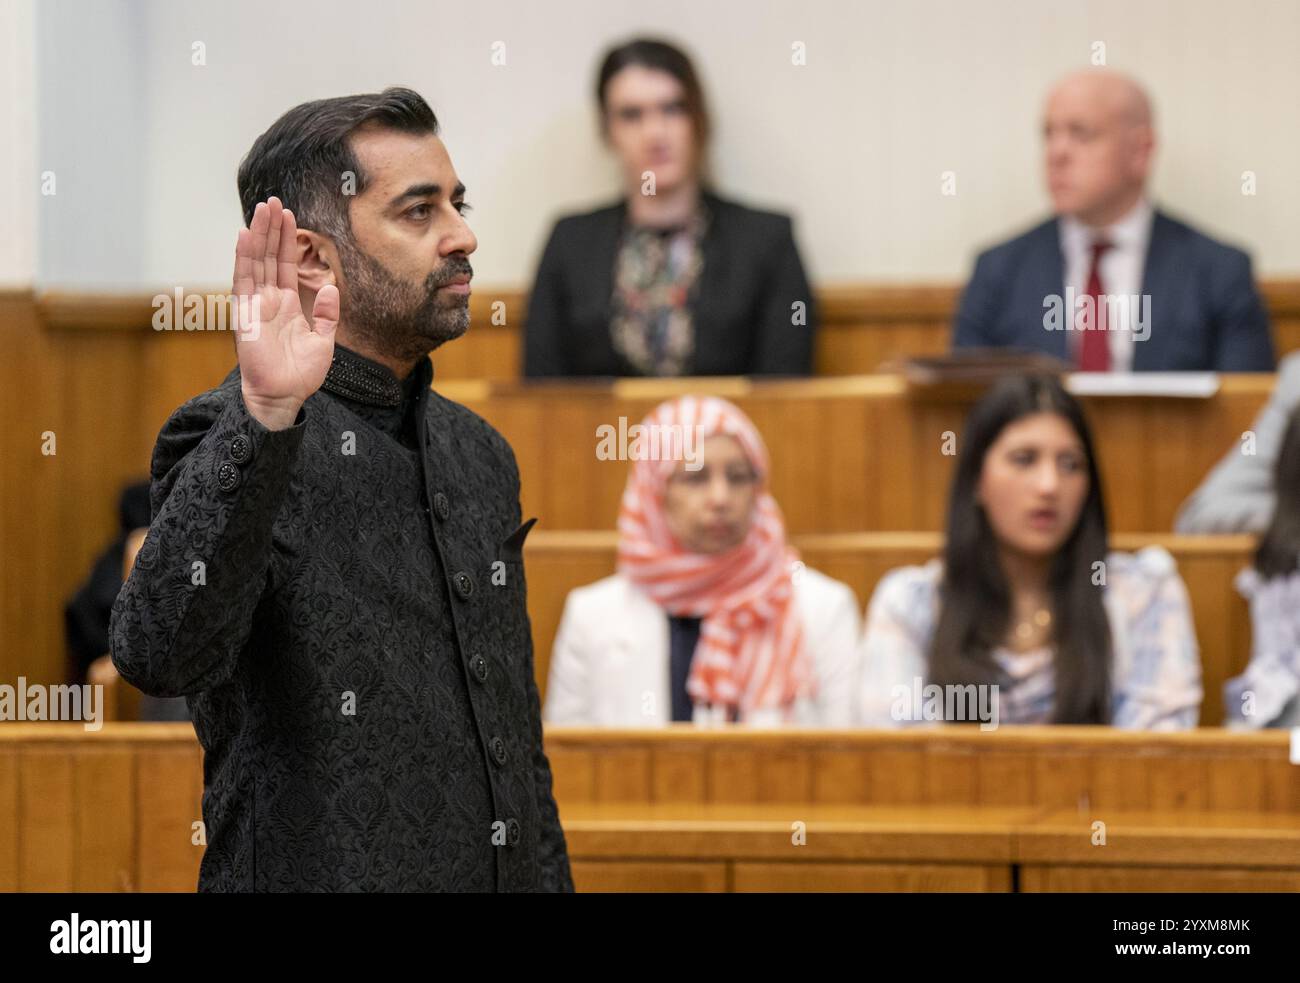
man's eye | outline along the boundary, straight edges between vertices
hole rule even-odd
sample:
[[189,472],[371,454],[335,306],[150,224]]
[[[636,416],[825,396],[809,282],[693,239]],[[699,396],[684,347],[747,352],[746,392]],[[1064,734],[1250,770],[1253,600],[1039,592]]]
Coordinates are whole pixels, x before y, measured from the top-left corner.
[[416,220],[422,220],[429,216],[429,207],[426,203],[410,208],[406,214],[408,218]]
[[472,206],[466,202],[462,201],[453,204],[459,214],[463,215],[472,210]]

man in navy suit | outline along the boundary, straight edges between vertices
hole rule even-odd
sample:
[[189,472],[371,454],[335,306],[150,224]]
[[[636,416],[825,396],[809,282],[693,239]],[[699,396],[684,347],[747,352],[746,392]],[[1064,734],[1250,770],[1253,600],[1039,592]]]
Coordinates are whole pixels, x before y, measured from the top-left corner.
[[1248,254],[1218,242],[1153,208],[1145,192],[1155,142],[1149,100],[1136,82],[1106,70],[1092,70],[1066,77],[1048,97],[1044,130],[1047,183],[1057,216],[1020,236],[981,253],[963,296],[954,326],[953,347],[1006,347],[1049,353],[1084,371],[1273,371],[1274,353],[1267,315],[1255,288]]

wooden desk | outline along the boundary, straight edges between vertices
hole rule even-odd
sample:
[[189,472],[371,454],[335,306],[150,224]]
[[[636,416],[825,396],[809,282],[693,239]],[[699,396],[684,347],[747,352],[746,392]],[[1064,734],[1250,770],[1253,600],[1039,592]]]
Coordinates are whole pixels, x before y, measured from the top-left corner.
[[[725,730],[711,733],[679,725],[652,733],[549,728],[546,737],[576,885],[580,890],[847,891],[1136,891],[1300,891],[1300,768],[1286,761],[1287,734],[1248,735],[1209,730],[1171,735],[1143,735],[1096,728],[1007,728],[991,733],[952,727],[912,733]],[[1105,843],[1097,843],[1098,822],[1104,824]]]
[[[949,349],[952,323],[963,285],[959,284],[887,284],[845,283],[816,285],[820,325],[814,352],[815,373],[820,376],[871,373],[896,356],[943,353]],[[528,296],[525,288],[476,287],[471,300],[471,330],[463,340],[449,346],[438,356],[438,372],[442,379],[460,378],[506,380],[517,378],[522,359],[521,336]],[[1277,351],[1282,354],[1300,346],[1300,281],[1275,278],[1258,284],[1270,317]]]
[[[955,456],[943,451],[959,444],[970,399],[927,399],[910,390],[899,375],[874,375],[789,382],[752,382],[740,379],[670,381],[628,380],[607,384],[434,383],[440,392],[469,406],[498,428],[514,447],[521,473],[523,514],[540,517],[540,528],[552,530],[613,528],[628,471],[628,461],[597,458],[598,427],[637,424],[661,401],[690,391],[728,397],[747,413],[764,436],[772,457],[772,489],[792,533],[942,530]],[[1273,390],[1272,375],[1224,375],[1219,393],[1208,399],[1094,397],[1082,399],[1095,434],[1112,531],[1171,532],[1177,509],[1222,456],[1236,446]]]
[[[547,728],[546,746],[577,885],[582,889],[764,890],[1012,890],[1092,890],[1108,884],[1121,889],[1297,889],[1300,885],[1300,768],[1289,763],[1287,734],[1232,734],[1214,730],[1162,735],[1126,733],[1103,728],[1005,728],[987,733],[956,727],[899,732],[672,728],[640,731]],[[97,733],[69,723],[0,725],[0,891],[193,891],[203,848],[195,843],[202,788],[201,750],[188,724],[108,724]],[[1107,845],[1092,846],[1093,821],[1107,823]]]
[[1234,812],[1111,812],[1101,821],[1085,812],[1033,808],[765,805],[644,805],[584,803],[564,808],[566,836],[576,888],[583,891],[1145,891],[1300,891],[1300,817]]

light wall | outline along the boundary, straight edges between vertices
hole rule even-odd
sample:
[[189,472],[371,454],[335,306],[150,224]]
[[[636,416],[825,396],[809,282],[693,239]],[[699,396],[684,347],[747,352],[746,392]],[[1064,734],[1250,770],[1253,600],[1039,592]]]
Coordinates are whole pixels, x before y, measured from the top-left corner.
[[[553,218],[615,196],[617,174],[596,138],[590,92],[598,55],[607,43],[640,33],[664,34],[682,41],[697,58],[718,125],[712,160],[720,189],[745,201],[791,211],[811,274],[817,281],[951,281],[966,276],[975,250],[1035,221],[1047,208],[1039,172],[1039,117],[1044,90],[1056,76],[1087,64],[1097,42],[1105,43],[1107,64],[1139,76],[1154,95],[1161,143],[1153,187],[1156,200],[1215,234],[1251,249],[1261,276],[1300,274],[1300,148],[1300,5],[1292,0],[980,0],[781,0],[669,0],[635,6],[599,0],[467,3],[321,0],[312,4],[154,0],[15,0],[0,28],[29,16],[37,39],[32,68],[6,67],[23,105],[0,107],[0,126],[38,149],[33,163],[16,147],[0,173],[4,196],[18,199],[16,242],[4,242],[0,280],[81,289],[199,288],[227,282],[239,213],[233,181],[237,163],[254,138],[290,105],[313,98],[407,83],[430,99],[474,208],[476,278],[483,284],[526,285]],[[46,169],[58,175],[57,196],[14,194]],[[944,171],[956,172],[957,195],[940,194]],[[1243,171],[1257,174],[1258,194],[1241,194]],[[505,65],[493,65],[493,42],[505,42]],[[791,64],[794,43],[805,45],[806,65]],[[202,42],[206,64],[193,65],[194,42]],[[35,135],[24,111],[35,93]],[[23,48],[4,30],[7,48]]]

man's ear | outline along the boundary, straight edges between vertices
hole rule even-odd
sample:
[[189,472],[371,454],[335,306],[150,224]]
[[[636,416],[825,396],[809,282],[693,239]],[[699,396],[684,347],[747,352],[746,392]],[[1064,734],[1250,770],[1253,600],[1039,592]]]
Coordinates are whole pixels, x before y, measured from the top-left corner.
[[332,240],[309,230],[298,229],[296,237],[299,289],[316,293],[326,284],[338,285],[336,271],[339,261]]

